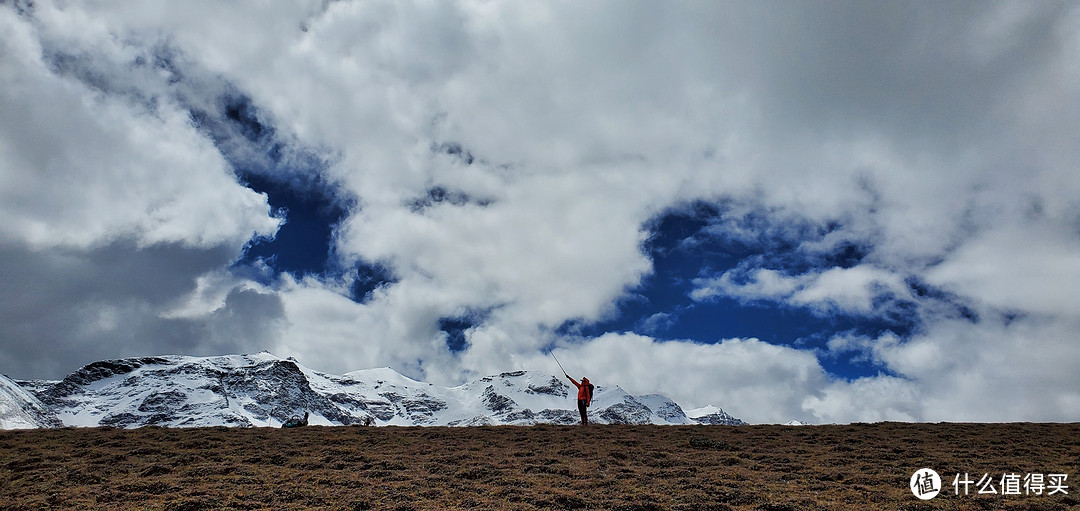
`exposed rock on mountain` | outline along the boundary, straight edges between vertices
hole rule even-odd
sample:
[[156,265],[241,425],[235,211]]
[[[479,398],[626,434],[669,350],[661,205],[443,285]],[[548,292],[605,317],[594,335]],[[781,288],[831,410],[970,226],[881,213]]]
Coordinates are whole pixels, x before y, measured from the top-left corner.
[[57,427],[61,425],[60,421],[31,393],[6,376],[0,375],[0,429],[32,429],[46,427]]

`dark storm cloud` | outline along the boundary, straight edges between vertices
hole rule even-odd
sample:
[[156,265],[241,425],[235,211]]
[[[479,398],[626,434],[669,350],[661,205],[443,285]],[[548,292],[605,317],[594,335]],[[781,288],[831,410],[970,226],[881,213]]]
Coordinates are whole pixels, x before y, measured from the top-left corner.
[[55,250],[44,253],[5,243],[0,246],[0,277],[5,283],[5,291],[0,296],[0,320],[5,326],[0,353],[6,362],[3,370],[12,377],[59,378],[82,365],[98,359],[162,353],[216,353],[221,349],[234,350],[262,345],[273,334],[265,331],[283,316],[279,297],[241,290],[231,291],[223,305],[208,317],[195,319],[168,317],[168,312],[180,306],[180,299],[197,291],[194,276],[210,272],[232,262],[232,251],[226,248],[206,250],[167,245],[139,248],[130,242],[118,242],[93,250]]

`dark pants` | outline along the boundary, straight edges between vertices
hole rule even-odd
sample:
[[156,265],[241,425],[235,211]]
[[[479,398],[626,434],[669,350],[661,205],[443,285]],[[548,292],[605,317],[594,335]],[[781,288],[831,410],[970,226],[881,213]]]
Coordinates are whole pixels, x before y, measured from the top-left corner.
[[579,411],[581,418],[581,422],[584,426],[588,424],[587,411],[587,407],[586,400],[579,399],[577,402]]

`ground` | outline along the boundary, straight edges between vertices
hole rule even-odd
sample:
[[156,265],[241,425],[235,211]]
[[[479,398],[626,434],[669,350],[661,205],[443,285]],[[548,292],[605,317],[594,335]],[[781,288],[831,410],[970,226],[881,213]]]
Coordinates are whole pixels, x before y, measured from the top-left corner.
[[[386,509],[415,510],[438,509],[789,510],[820,509],[1080,509],[1080,424],[925,424],[883,423],[827,426],[613,426],[373,427],[233,428],[168,429],[152,427],[130,430],[108,428],[0,431],[0,509]],[[971,485],[970,495],[955,495],[953,477],[967,473],[976,480],[989,473],[999,494],[1002,474],[1066,474],[1067,493],[1033,495],[977,495],[977,485]],[[916,499],[909,488],[910,476],[923,467],[935,469],[942,478],[941,494],[929,502]]]

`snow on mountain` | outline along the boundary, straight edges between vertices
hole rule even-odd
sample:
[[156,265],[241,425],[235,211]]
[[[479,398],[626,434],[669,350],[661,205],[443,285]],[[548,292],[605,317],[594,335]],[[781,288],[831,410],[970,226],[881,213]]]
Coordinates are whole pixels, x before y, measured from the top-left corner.
[[306,372],[292,360],[283,360],[267,353],[254,355],[236,355],[202,358],[182,356],[160,356],[96,362],[79,369],[54,386],[39,393],[40,400],[51,408],[64,425],[133,427],[151,425],[177,427],[222,425],[233,426],[279,425],[292,416],[311,412],[310,424],[349,424],[362,421],[367,415],[353,415],[311,388]]
[[[389,368],[368,369],[339,375],[326,374],[304,367],[293,359],[283,359],[265,352],[254,355],[234,355],[214,357],[161,356],[94,362],[53,384],[35,383],[33,391],[64,425],[133,427],[152,425],[176,427],[213,426],[278,426],[291,417],[310,413],[309,425],[347,425],[351,424],[456,426],[506,424],[529,425],[541,423],[573,424],[579,421],[572,385],[558,376],[534,371],[518,371],[485,377],[451,388],[412,380]],[[589,422],[641,424],[696,424],[673,400],[659,395],[632,396],[616,385],[596,387]]]
[[802,421],[793,419],[793,420],[787,422],[782,424],[782,425],[789,426],[806,426],[810,425],[809,423]]
[[0,429],[32,429],[46,427],[60,427],[60,423],[52,413],[31,393],[6,376],[0,375]]
[[708,406],[686,411],[686,415],[698,424],[719,425],[746,425],[747,423],[730,415],[720,408],[709,404]]

